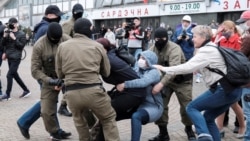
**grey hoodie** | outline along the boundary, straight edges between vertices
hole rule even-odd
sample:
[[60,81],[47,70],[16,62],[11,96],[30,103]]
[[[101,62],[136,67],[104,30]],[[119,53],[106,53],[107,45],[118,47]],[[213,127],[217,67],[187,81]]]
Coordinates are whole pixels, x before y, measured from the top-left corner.
[[160,93],[154,95],[152,94],[152,90],[153,86],[159,82],[160,82],[160,72],[156,69],[151,66],[158,63],[158,58],[155,53],[149,50],[145,50],[147,51],[143,51],[141,54],[145,59],[148,65],[149,66],[145,69],[138,68],[137,72],[140,77],[141,78],[133,80],[127,81],[125,81],[125,88],[140,88],[147,87],[146,96],[145,101],[140,105],[138,109],[143,109],[147,111],[149,115],[149,122],[153,122],[157,120],[161,117],[163,110],[163,102],[162,97]]

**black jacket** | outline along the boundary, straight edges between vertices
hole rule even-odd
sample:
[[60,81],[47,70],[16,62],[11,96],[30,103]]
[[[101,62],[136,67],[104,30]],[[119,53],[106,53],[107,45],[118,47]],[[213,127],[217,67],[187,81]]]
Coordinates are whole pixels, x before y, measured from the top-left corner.
[[[103,77],[103,80],[107,83],[115,85],[122,83],[123,83],[126,81],[135,79],[139,78],[139,77],[136,72],[132,69],[130,65],[127,64],[127,63],[117,56],[114,49],[111,49],[107,54],[110,62],[111,68],[111,72],[109,76],[110,77]],[[143,88],[129,88],[131,89],[126,89],[122,92],[128,94],[129,94],[140,97],[145,97],[146,93],[145,90],[147,89]]]
[[0,25],[0,51],[3,51],[3,47],[1,43],[3,37],[5,26],[1,24]]
[[25,32],[18,31],[17,32],[13,32],[16,37],[16,40],[14,40],[9,37],[4,37],[2,41],[2,45],[4,46],[4,51],[6,54],[7,59],[13,60],[17,60],[21,59],[22,55],[22,51],[26,43],[26,37],[24,33]]

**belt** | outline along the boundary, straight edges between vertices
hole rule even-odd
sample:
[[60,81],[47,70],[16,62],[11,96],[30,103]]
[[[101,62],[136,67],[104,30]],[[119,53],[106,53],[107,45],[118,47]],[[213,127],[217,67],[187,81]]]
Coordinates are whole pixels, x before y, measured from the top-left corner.
[[66,87],[66,91],[75,90],[88,88],[96,86],[101,86],[101,83],[86,84],[82,84],[76,83],[78,84],[74,84],[67,86]]

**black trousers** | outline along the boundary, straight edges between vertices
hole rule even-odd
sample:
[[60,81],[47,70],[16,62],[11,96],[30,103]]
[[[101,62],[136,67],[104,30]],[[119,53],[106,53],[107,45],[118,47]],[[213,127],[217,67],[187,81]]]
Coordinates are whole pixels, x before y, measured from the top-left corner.
[[117,115],[116,120],[117,121],[125,119],[130,119],[132,115],[137,109],[141,103],[142,103],[145,98],[141,97],[137,97],[129,94],[122,94],[116,97],[111,100],[111,104],[114,109],[115,110]]
[[19,65],[21,61],[22,60],[14,60],[8,59],[8,62],[9,70],[7,74],[7,88],[6,93],[9,97],[12,89],[13,82],[13,78],[14,78],[21,88],[25,91],[29,91],[24,83],[20,77],[17,71],[18,71]]

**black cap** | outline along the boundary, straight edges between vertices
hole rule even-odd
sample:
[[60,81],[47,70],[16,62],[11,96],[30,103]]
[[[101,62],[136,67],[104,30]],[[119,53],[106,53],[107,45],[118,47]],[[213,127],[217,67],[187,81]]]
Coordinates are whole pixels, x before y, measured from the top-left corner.
[[60,11],[61,10],[57,7],[59,6],[54,5],[50,5],[46,8],[45,13],[45,15],[52,14],[54,14],[58,16],[62,16],[64,13]]
[[16,18],[12,17],[13,18],[10,18],[8,22],[9,24],[18,23],[18,20]]
[[77,3],[77,4],[74,5],[72,11],[73,14],[82,13],[84,12],[83,6],[82,5]]

